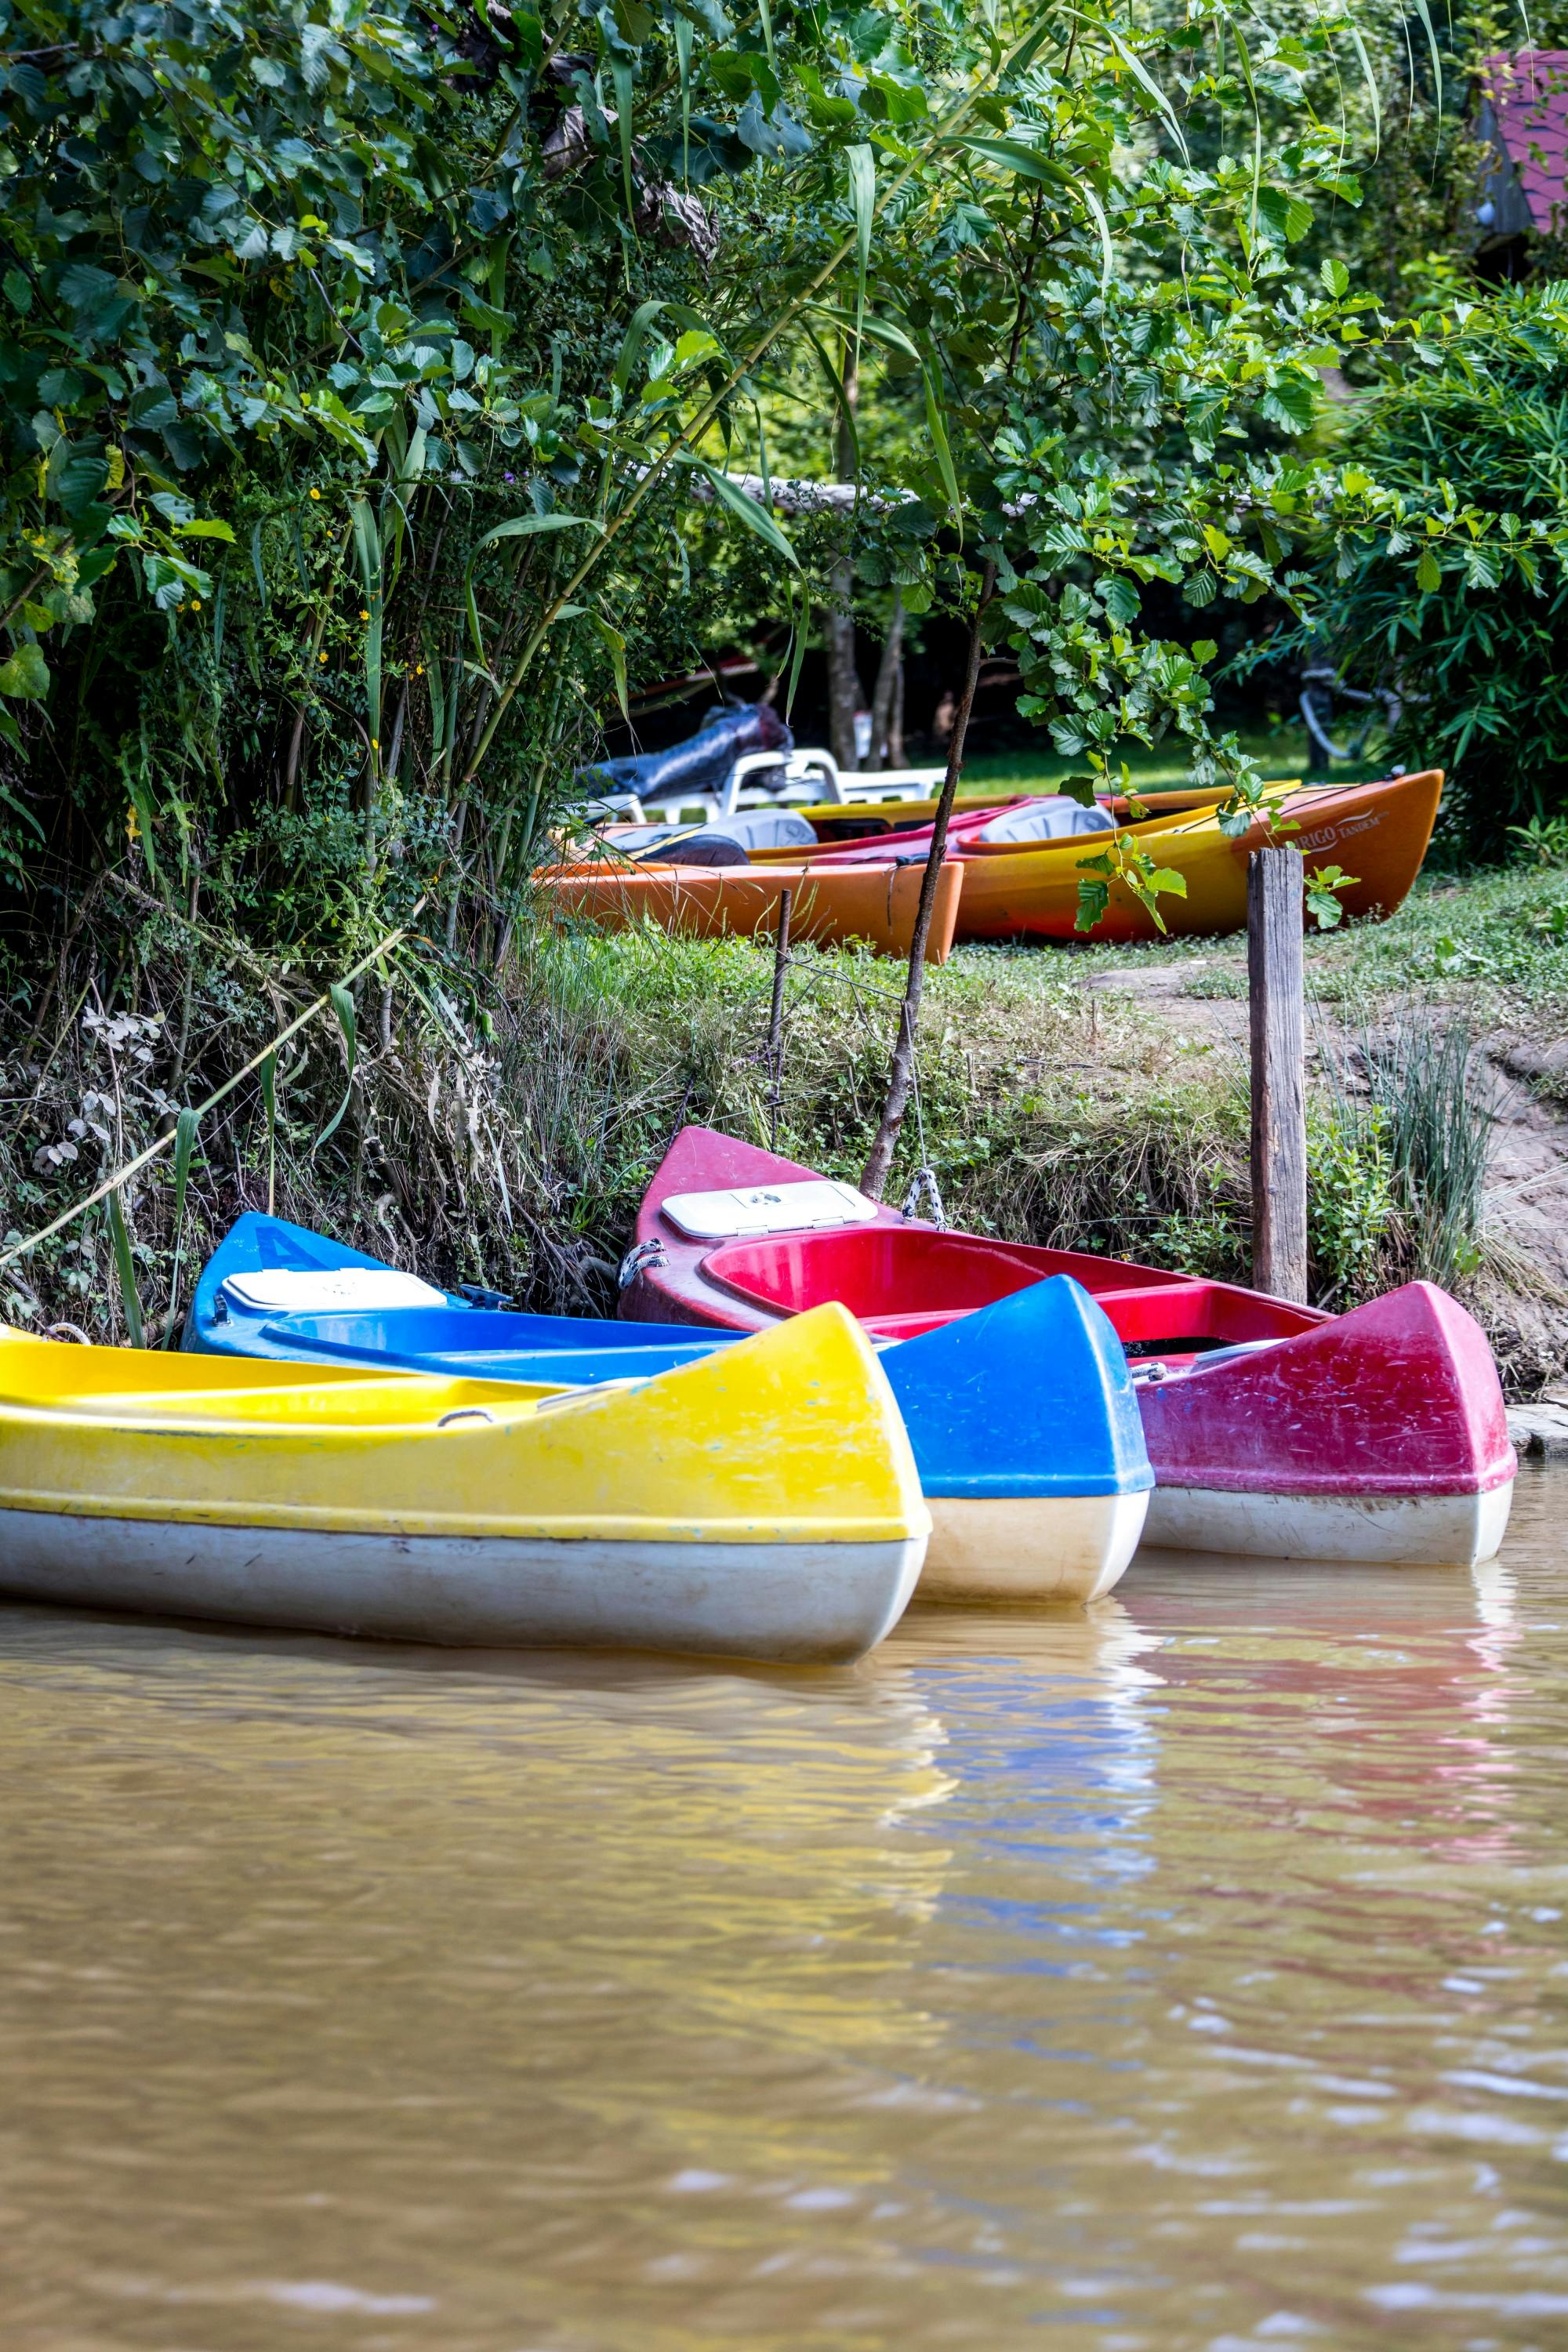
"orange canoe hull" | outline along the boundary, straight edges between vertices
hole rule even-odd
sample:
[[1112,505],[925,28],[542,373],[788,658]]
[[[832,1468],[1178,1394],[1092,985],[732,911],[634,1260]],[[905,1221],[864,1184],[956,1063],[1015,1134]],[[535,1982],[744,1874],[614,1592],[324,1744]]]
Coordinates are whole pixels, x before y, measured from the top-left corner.
[[[536,877],[543,906],[612,930],[649,920],[670,931],[700,937],[770,935],[777,930],[781,893],[791,891],[791,938],[829,944],[863,940],[886,956],[909,956],[924,864],[889,864],[836,870],[771,865],[764,868],[590,866],[554,870]],[[954,860],[942,866],[924,958],[931,963],[945,962],[953,944],[965,870]]]

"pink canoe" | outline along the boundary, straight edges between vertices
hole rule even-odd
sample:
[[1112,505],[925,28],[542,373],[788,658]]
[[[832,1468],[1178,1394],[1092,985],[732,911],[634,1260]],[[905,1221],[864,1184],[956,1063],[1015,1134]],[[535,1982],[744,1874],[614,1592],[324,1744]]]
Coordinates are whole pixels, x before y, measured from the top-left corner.
[[1235,1286],[1109,1259],[943,1231],[865,1201],[853,1187],[712,1130],[690,1126],[679,1133],[647,1192],[622,1275],[624,1317],[750,1330],[830,1298],[841,1299],[879,1339],[902,1340],[1056,1274],[1070,1274],[1094,1296],[1129,1351],[1156,1482],[1144,1541],[1175,1548],[1272,1557],[1406,1563],[1473,1563],[1494,1555],[1505,1531],[1516,1468],[1496,1366],[1480,1327],[1441,1288],[1416,1282],[1335,1318]]

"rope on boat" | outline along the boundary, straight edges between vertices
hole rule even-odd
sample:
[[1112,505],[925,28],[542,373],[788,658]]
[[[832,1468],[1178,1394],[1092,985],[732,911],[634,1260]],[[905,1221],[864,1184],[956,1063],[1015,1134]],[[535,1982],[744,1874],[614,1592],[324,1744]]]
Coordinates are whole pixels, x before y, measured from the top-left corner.
[[917,1055],[911,1055],[910,1068],[920,1156],[920,1161],[903,1202],[901,1213],[906,1218],[918,1214],[921,1199],[929,1201],[931,1222],[939,1231],[946,1228],[947,1221],[935,1171],[929,1160],[924,1132]]

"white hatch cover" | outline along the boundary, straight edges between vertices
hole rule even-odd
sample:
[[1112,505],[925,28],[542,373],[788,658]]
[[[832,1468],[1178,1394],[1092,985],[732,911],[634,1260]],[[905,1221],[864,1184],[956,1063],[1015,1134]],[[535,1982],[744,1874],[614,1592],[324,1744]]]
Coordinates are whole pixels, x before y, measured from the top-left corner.
[[662,1204],[663,1213],[682,1234],[693,1239],[725,1239],[850,1226],[876,1220],[877,1206],[849,1184],[828,1179],[810,1179],[755,1188],[704,1192],[668,1197]]
[[331,1269],[264,1269],[228,1276],[221,1286],[224,1296],[232,1303],[249,1311],[282,1315],[352,1313],[446,1305],[445,1294],[419,1278],[391,1268],[349,1267]]

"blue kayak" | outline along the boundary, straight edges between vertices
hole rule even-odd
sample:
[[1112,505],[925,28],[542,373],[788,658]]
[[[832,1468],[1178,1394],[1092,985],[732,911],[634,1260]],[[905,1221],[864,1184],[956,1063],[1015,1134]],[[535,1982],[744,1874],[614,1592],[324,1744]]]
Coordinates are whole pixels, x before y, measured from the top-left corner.
[[[1058,1275],[882,1352],[934,1522],[920,1592],[923,1599],[1092,1601],[1116,1583],[1136,1547],[1153,1480],[1124,1352],[1106,1316],[1075,1279]],[[252,1213],[240,1217],[201,1273],[183,1344],[202,1352],[577,1387],[651,1377],[737,1343],[742,1336],[701,1328],[515,1313],[495,1293],[453,1294],[285,1221]]]

